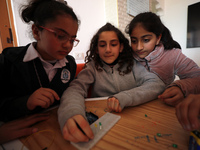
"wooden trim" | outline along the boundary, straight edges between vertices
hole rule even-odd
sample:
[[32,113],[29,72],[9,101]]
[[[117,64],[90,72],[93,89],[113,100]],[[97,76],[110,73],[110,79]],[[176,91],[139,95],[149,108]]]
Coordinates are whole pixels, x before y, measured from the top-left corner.
[[0,54],[1,54],[3,50],[2,47],[2,42],[0,37]]
[[14,22],[13,12],[12,9],[11,0],[6,0],[8,9],[8,13],[10,22],[11,29],[12,29],[13,40],[13,44],[16,48],[18,45],[16,33]]

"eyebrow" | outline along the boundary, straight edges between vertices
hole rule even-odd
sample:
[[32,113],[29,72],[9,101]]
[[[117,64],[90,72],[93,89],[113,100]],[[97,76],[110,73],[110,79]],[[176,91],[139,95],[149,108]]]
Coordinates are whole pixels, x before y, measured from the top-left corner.
[[[61,28],[54,27],[56,28],[55,29],[59,30],[70,36],[68,32]],[[72,37],[76,38],[77,35],[73,35],[73,36],[70,37]]]
[[[142,38],[148,37],[148,36],[152,37],[152,35],[150,34],[146,34],[148,35],[143,35]],[[137,37],[131,36],[131,38],[135,38]]]
[[[116,39],[114,39],[109,42],[111,42],[120,41]],[[105,40],[101,40],[98,42],[107,42]]]

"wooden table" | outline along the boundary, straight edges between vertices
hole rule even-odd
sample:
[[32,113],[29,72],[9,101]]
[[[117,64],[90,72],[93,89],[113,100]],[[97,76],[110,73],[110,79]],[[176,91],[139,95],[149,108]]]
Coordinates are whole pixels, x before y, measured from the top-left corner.
[[[166,150],[170,149],[172,150],[176,149],[187,150],[189,141],[189,132],[185,131],[181,126],[178,121],[175,115],[175,108],[168,106],[159,100],[155,100],[145,104],[133,107],[128,107],[124,109],[121,113],[113,113],[121,116],[121,119],[114,126],[91,150],[98,150],[102,149],[109,150],[139,149],[156,150]],[[31,150],[41,150],[48,146],[48,150],[62,150],[66,149],[75,150],[76,148],[67,141],[65,141],[62,137],[61,131],[57,119],[57,108],[52,110],[51,111],[51,117],[46,121],[41,122],[35,125],[41,132],[32,136],[19,139],[24,143],[24,145]],[[106,100],[102,100],[98,101],[86,101],[86,110],[92,112],[100,117],[109,111],[107,107]]]

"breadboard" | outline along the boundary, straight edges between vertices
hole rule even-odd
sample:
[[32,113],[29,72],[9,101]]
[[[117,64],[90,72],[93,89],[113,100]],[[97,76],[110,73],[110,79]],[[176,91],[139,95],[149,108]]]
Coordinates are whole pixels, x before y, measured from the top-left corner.
[[121,117],[122,116],[119,116],[108,112],[89,126],[91,127],[91,128],[94,134],[94,139],[90,140],[89,142],[85,142],[75,143],[71,142],[72,146],[73,145],[80,150],[88,150],[92,148],[108,131],[116,124]]

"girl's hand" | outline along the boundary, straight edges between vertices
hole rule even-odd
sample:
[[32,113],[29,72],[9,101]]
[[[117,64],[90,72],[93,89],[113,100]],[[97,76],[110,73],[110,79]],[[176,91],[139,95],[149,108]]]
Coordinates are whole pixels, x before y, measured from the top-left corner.
[[178,120],[184,129],[190,131],[197,129],[200,129],[200,122],[199,118],[200,114],[200,95],[195,95],[191,94],[176,106],[176,115],[178,119]]
[[45,113],[41,114],[37,114],[21,119],[16,120],[6,123],[1,126],[0,127],[0,144],[16,139],[21,137],[30,135],[38,131],[38,129],[34,127],[30,127],[34,124],[41,121],[47,120],[49,117],[49,113]]
[[108,108],[116,112],[121,112],[122,110],[122,109],[119,103],[118,99],[114,98],[116,97],[112,97],[107,99],[107,104]]
[[36,108],[34,107],[41,106],[43,108],[47,108],[51,105],[53,104],[55,99],[58,100],[60,99],[58,95],[54,90],[47,88],[40,88],[34,92],[29,98],[27,102],[27,106],[29,110],[32,110]]
[[[77,115],[73,116],[74,117],[68,119],[63,128],[63,131],[62,129],[64,139],[69,141],[77,143],[78,142],[87,142],[90,140],[88,139],[93,139],[94,137],[93,133],[90,127],[88,122],[86,121],[82,115]],[[77,125],[78,123],[79,127]],[[81,130],[79,128],[80,126]]]
[[158,96],[158,98],[165,102],[167,104],[173,106],[175,106],[184,99],[184,96],[180,88],[176,86],[172,86],[174,87],[171,87],[165,90],[162,94]]

